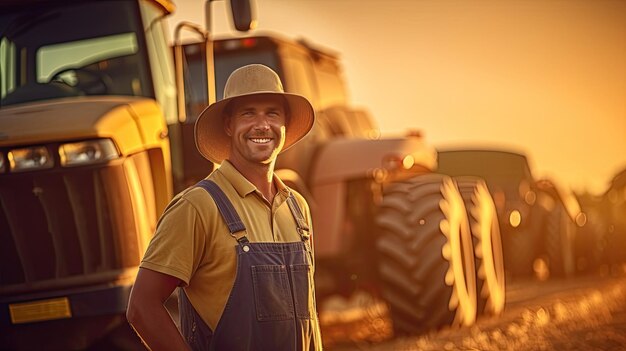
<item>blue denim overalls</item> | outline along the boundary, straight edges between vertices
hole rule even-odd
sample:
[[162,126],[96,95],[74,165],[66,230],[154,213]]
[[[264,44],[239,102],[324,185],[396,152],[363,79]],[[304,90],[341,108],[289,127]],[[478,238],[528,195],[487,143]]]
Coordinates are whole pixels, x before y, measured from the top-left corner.
[[236,278],[224,311],[213,333],[200,317],[191,304],[184,291],[180,290],[179,301],[182,334],[193,350],[222,350],[226,351],[247,350],[265,350],[269,351],[288,350],[322,350],[313,288],[312,259],[309,241],[308,227],[292,194],[287,201],[296,222],[302,241],[285,243],[262,242],[252,243],[248,241],[243,223],[230,202],[218,186],[213,181],[203,180],[196,185],[206,189],[214,200],[233,237],[237,239],[236,251],[238,260]]

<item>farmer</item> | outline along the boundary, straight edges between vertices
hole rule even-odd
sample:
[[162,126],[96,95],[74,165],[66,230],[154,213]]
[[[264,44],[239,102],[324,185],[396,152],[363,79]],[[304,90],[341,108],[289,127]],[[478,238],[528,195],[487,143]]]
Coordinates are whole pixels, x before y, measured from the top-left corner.
[[[147,249],[132,290],[127,313],[128,319],[147,346],[155,350],[322,350],[314,293],[311,219],[308,205],[301,195],[287,187],[273,172],[277,156],[303,138],[314,125],[314,111],[308,100],[302,96],[285,93],[279,76],[267,66],[255,64],[236,69],[230,76],[225,87],[224,98],[205,109],[196,121],[195,132],[197,149],[206,159],[222,165],[203,181],[177,195],[168,206],[160,219],[154,236]],[[179,294],[181,333],[164,307],[164,302],[177,287],[181,287]]]

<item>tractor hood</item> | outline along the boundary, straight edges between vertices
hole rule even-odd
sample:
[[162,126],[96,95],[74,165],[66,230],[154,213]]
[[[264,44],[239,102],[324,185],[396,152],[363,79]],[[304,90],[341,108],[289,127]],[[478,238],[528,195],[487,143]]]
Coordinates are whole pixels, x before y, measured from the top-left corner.
[[400,166],[405,158],[409,157],[411,161],[410,167],[417,166],[430,172],[436,169],[437,160],[434,148],[428,145],[420,137],[408,137],[406,138],[389,138],[374,140],[341,138],[325,143],[317,152],[317,167],[313,169],[311,181],[313,185],[319,185],[340,182],[350,179],[360,178],[373,175],[376,170],[384,170],[392,171],[391,166]]
[[76,98],[70,98],[11,106],[0,109],[0,147],[40,144],[52,142],[58,142],[99,138],[109,138],[114,141],[122,155],[130,154],[144,149],[155,144],[167,134],[167,128],[159,107],[154,101],[146,98],[124,97],[92,97]]

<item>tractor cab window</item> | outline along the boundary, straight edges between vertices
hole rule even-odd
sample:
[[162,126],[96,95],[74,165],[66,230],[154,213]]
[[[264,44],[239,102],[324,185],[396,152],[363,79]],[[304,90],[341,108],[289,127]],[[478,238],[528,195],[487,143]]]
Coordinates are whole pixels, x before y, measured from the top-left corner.
[[0,41],[0,97],[4,98],[7,93],[14,90],[16,80],[15,76],[16,72],[14,68],[16,59],[15,44],[6,38],[2,38]]
[[[214,57],[215,71],[215,95],[218,102],[223,98],[226,80],[235,69],[253,63],[263,64],[273,69],[280,75],[280,71],[276,54],[272,50],[262,49],[251,50],[245,45],[249,39],[234,39],[223,42],[215,42],[215,53]],[[208,104],[206,61],[204,43],[192,43],[183,46],[184,83],[185,99],[186,123],[194,123],[200,113]]]
[[172,124],[178,122],[178,116],[176,96],[176,83],[175,83],[173,58],[169,47],[167,44],[167,33],[169,32],[165,18],[165,14],[162,9],[152,2],[143,0],[139,3],[144,27],[146,48],[150,60],[149,64],[155,96],[162,109],[168,124]]
[[139,95],[141,84],[138,77],[129,74],[126,82],[113,82],[108,72],[116,65],[123,66],[125,57],[136,54],[138,49],[135,33],[124,33],[109,36],[51,45],[41,47],[36,53],[36,66],[37,82],[43,84],[58,81],[92,95],[98,92],[106,94],[108,90],[115,90],[118,94],[131,95]]
[[125,95],[153,97],[152,83],[150,78],[142,25],[137,3],[129,1],[86,1],[66,7],[62,4],[41,3],[35,6],[14,5],[0,15],[0,106],[40,100],[83,95]]
[[[185,91],[185,98],[187,117],[187,123],[194,123],[198,115],[208,104],[207,98],[206,65],[203,44],[189,44],[184,46],[184,61],[185,73],[184,77]],[[216,98],[218,101],[223,98],[226,81],[232,72],[236,69],[246,65],[256,63],[268,66],[281,75],[276,54],[269,50],[251,50],[247,51],[237,51],[233,52],[225,51],[215,53],[215,74]]]
[[217,54],[215,58],[216,84],[216,99],[219,100],[223,98],[225,83],[232,72],[236,69],[249,64],[262,64],[271,68],[281,76],[281,79],[284,83],[284,78],[278,64],[278,58],[274,52],[267,50],[261,51],[249,51],[244,54],[240,52],[231,54]]

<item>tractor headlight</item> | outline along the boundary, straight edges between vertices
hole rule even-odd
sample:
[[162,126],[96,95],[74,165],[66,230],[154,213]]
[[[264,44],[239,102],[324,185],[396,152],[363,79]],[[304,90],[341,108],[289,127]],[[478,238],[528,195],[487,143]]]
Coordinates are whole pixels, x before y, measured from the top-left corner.
[[580,212],[576,215],[575,220],[575,222],[578,227],[582,227],[586,225],[588,219],[586,213],[582,212]]
[[104,162],[120,157],[112,140],[108,139],[97,139],[86,141],[63,144],[59,146],[59,152],[62,166],[67,167],[78,166]]
[[524,196],[524,200],[527,204],[533,206],[537,199],[537,195],[535,191],[530,190],[526,192]]
[[513,210],[512,212],[511,210],[509,217],[509,221],[510,225],[514,228],[518,227],[521,223],[522,219],[521,213],[517,210]]
[[47,148],[43,146],[39,146],[37,147],[33,147],[11,150],[7,153],[10,170],[13,172],[18,172],[38,170],[47,169],[53,167],[54,162]]

